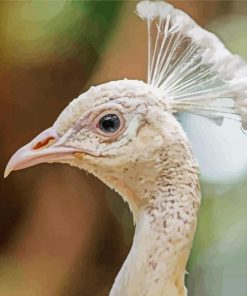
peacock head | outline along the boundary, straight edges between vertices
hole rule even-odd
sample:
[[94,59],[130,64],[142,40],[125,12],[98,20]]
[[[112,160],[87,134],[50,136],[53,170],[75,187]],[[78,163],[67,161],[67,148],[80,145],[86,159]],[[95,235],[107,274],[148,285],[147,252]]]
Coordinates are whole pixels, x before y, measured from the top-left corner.
[[131,188],[135,186],[137,176],[140,171],[147,174],[150,178],[155,178],[154,160],[158,153],[174,140],[174,135],[179,133],[178,124],[172,114],[171,103],[163,98],[163,94],[151,86],[141,81],[125,80],[114,81],[93,87],[71,102],[59,116],[54,125],[40,134],[14,154],[8,164],[5,173],[6,177],[12,170],[18,170],[46,162],[57,162],[66,163],[83,169],[97,176],[111,187],[121,189],[120,182],[125,187]]
[[[147,83],[134,80],[122,80],[110,82],[91,88],[69,104],[56,121],[53,126],[42,133],[28,144],[16,152],[9,162],[5,172],[5,177],[13,170],[17,170],[43,162],[57,162],[68,163],[92,173],[110,186],[122,190],[121,195],[129,195],[130,190],[136,187],[141,188],[140,182],[152,183],[156,177],[155,159],[159,159],[161,149],[167,151],[170,158],[178,158],[177,145],[188,150],[186,138],[181,127],[173,115],[174,112],[190,112],[208,117],[212,120],[220,122],[222,118],[227,117],[242,121],[243,127],[247,127],[246,105],[247,65],[239,56],[231,54],[223,45],[217,37],[198,26],[190,17],[183,12],[162,1],[143,1],[137,4],[137,14],[148,23],[149,40],[148,45],[148,72]],[[137,184],[136,177],[140,171],[145,177]]]
[[[90,166],[96,164],[103,166],[110,166],[114,165],[116,157],[126,159],[126,155],[136,157],[138,154],[136,150],[138,146],[144,151],[151,150],[155,147],[151,142],[149,147],[139,144],[144,139],[139,139],[138,135],[145,129],[150,129],[149,124],[153,125],[152,117],[162,106],[163,112],[168,111],[169,106],[161,101],[155,89],[141,81],[130,80],[126,80],[114,81],[93,87],[72,101],[64,110],[52,126],[37,136],[28,144],[15,153],[8,165],[7,174],[12,170],[16,170],[20,169],[43,162],[68,162],[75,165],[84,167],[84,162],[81,161],[82,157]],[[152,136],[158,135],[157,130]],[[99,157],[102,162],[98,162]]]

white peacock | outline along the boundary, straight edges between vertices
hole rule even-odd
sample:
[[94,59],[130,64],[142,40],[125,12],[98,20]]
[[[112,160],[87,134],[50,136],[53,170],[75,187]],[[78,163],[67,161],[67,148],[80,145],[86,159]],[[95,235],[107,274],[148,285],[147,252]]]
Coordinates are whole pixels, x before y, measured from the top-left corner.
[[93,87],[72,101],[61,114],[53,125],[15,153],[7,165],[5,176],[14,170],[22,169],[43,162],[60,162],[69,164],[90,172],[119,193],[129,204],[136,226],[135,234],[131,250],[113,285],[110,295],[144,296],[184,296],[186,292],[184,281],[185,270],[196,227],[197,215],[200,204],[199,170],[185,133],[173,114],[181,112],[189,112],[205,116],[219,124],[225,118],[241,121],[243,128],[247,128],[247,65],[239,56],[231,54],[216,36],[201,28],[185,13],[164,2],[143,1],[137,4],[137,14],[146,22],[148,30],[148,75],[146,82],[128,79],[110,82]]

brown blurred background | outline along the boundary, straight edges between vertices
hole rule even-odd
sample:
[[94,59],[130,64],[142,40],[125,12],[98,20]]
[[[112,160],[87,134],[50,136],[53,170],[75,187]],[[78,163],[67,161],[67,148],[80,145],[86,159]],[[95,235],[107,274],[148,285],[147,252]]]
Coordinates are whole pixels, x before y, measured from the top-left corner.
[[[18,148],[28,142],[37,134],[51,125],[70,100],[86,90],[89,85],[124,77],[141,79],[145,79],[146,71],[146,35],[144,23],[134,15],[136,1],[75,1],[71,0],[47,1],[28,1],[0,1],[0,156],[0,171],[2,175],[8,159]],[[0,178],[0,296],[26,295],[60,296],[95,295],[108,295],[114,279],[130,248],[134,229],[131,216],[127,207],[118,196],[94,178],[77,169],[63,165],[52,165],[44,164],[22,171],[13,173],[6,179]],[[173,4],[189,13],[202,25],[206,25],[211,21],[231,13],[235,7],[234,2],[206,1],[178,1]],[[193,291],[193,295],[214,295]]]

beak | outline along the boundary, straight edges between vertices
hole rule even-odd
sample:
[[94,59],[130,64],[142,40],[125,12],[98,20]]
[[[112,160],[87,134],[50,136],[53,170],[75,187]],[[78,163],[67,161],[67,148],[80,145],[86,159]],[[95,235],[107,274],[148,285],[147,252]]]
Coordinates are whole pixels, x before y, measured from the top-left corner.
[[75,148],[67,147],[62,144],[64,137],[58,136],[54,127],[51,127],[40,134],[36,137],[29,143],[18,150],[11,158],[8,163],[4,173],[4,179],[13,171],[22,169],[46,162],[57,162],[60,160],[65,160],[73,158],[73,154],[77,152]]

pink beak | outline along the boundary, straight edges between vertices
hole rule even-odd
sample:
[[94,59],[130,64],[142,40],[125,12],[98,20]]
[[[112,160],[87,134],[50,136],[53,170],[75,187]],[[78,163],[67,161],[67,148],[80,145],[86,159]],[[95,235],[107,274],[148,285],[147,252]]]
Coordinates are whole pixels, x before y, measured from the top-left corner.
[[47,162],[56,162],[60,160],[65,160],[73,158],[73,153],[77,152],[75,148],[63,146],[63,136],[62,138],[58,136],[53,126],[40,134],[36,137],[29,143],[18,150],[11,158],[8,163],[4,173],[5,178],[13,171],[22,169],[42,163]]

